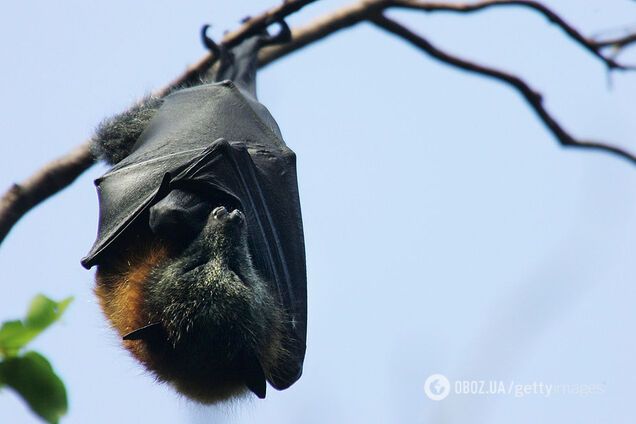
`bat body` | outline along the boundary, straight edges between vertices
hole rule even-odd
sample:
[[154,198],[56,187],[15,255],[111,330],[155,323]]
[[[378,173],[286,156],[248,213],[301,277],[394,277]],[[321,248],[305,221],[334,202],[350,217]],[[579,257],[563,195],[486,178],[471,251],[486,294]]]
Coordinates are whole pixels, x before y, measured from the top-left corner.
[[87,268],[97,264],[96,291],[105,314],[124,340],[124,346],[161,380],[171,383],[178,391],[200,402],[211,403],[249,390],[264,398],[267,380],[276,389],[286,389],[300,377],[305,350],[306,318],[306,286],[304,244],[294,154],[284,143],[279,128],[267,109],[255,97],[256,55],[260,47],[273,39],[262,34],[247,40],[226,54],[215,81],[177,90],[161,100],[149,98],[130,111],[104,122],[97,132],[96,150],[115,166],[96,181],[100,202],[100,217],[97,241],[82,263]]

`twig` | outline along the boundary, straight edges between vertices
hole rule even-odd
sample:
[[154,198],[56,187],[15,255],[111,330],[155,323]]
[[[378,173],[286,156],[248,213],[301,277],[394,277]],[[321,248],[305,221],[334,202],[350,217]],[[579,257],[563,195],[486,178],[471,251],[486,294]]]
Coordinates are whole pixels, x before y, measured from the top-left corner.
[[611,47],[612,48],[620,50],[632,44],[636,43],[636,34],[631,33],[624,36],[611,39],[601,40],[596,40],[592,42],[597,48],[602,49]]
[[471,3],[462,3],[430,2],[418,0],[394,0],[392,3],[394,7],[429,12],[445,11],[449,12],[468,13],[476,12],[490,8],[506,6],[515,6],[527,8],[539,13],[566,33],[570,38],[604,63],[609,70],[635,70],[636,68],[618,63],[615,59],[605,56],[602,51],[602,45],[595,41],[587,38],[578,31],[575,27],[568,23],[555,12],[546,6],[536,1],[528,0],[488,0]]
[[520,93],[546,126],[563,146],[567,146],[600,150],[615,154],[627,160],[636,165],[636,156],[621,148],[593,141],[578,140],[565,131],[543,106],[542,96],[517,76],[492,68],[477,64],[449,54],[433,46],[430,42],[393,20],[381,14],[371,19],[375,24],[405,40],[424,52],[442,62],[458,68],[503,82],[514,88]]

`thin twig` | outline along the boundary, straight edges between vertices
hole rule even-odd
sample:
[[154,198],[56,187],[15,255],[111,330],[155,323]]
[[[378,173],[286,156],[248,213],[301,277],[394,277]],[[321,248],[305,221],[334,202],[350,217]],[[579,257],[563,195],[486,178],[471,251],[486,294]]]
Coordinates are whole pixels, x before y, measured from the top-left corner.
[[460,3],[432,2],[417,0],[394,0],[391,2],[393,7],[430,12],[446,11],[448,12],[469,13],[481,11],[490,8],[506,6],[511,6],[524,7],[539,13],[551,22],[557,26],[574,41],[600,60],[606,65],[609,70],[635,70],[636,68],[631,66],[620,64],[615,59],[605,56],[602,51],[602,46],[597,42],[586,37],[582,34],[572,25],[568,23],[555,12],[546,6],[536,1],[528,0],[488,0],[471,3]]
[[608,48],[610,47],[618,50],[623,49],[632,44],[636,43],[636,33],[631,33],[624,36],[610,39],[602,40],[594,40],[593,42],[596,47],[600,49]]
[[449,54],[433,46],[430,42],[393,20],[383,15],[379,15],[371,19],[375,24],[393,34],[407,41],[427,54],[442,62],[469,72],[488,77],[507,84],[515,89],[520,93],[546,126],[563,146],[567,146],[600,150],[615,154],[636,165],[636,157],[622,148],[593,141],[578,140],[568,133],[550,114],[543,105],[542,96],[517,76],[492,68],[477,64]]

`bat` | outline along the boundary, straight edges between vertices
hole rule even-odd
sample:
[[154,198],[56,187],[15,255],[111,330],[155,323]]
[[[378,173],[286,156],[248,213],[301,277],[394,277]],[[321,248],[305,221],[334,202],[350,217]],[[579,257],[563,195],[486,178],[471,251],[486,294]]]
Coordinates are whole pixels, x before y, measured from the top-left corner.
[[96,154],[114,166],[96,181],[100,207],[98,233],[94,245],[81,262],[86,269],[97,266],[95,291],[105,314],[122,339],[123,346],[162,382],[167,382],[187,396],[202,403],[212,403],[250,392],[264,399],[267,382],[279,391],[287,388],[300,378],[306,347],[306,273],[304,241],[294,152],[286,146],[276,121],[256,97],[257,52],[265,45],[290,41],[291,33],[282,20],[280,33],[272,36],[265,31],[226,51],[206,36],[207,25],[201,33],[205,44],[220,60],[217,73],[210,81],[177,89],[161,100],[150,96],[128,111],[103,122],[95,133],[93,148]]

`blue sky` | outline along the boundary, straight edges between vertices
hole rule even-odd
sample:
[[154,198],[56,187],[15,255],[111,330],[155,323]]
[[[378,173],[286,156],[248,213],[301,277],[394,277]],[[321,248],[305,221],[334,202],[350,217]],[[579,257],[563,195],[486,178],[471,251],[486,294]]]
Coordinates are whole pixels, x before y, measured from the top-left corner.
[[[95,166],[65,191],[28,214],[0,247],[0,319],[19,317],[35,292],[58,298],[76,296],[64,319],[32,346],[48,356],[68,385],[71,409],[65,423],[157,422],[387,423],[634,422],[632,393],[636,383],[635,330],[636,167],[608,154],[561,149],[515,92],[497,83],[457,71],[428,59],[402,42],[365,24],[315,44],[268,67],[259,76],[259,96],[277,119],[288,145],[296,151],[307,247],[309,304],[308,350],[304,375],[294,387],[280,393],[270,389],[266,401],[249,400],[222,407],[199,407],[157,384],[124,352],[99,311],[92,290],[92,274],[78,265],[96,234],[97,200],[92,182],[106,167]],[[269,1],[236,2],[192,1],[185,10],[175,2],[145,0],[136,2],[25,2],[6,5],[0,18],[0,43],[3,54],[0,112],[0,185],[3,189],[87,138],[100,120],[125,108],[138,97],[165,84],[204,53],[197,36],[202,23],[212,23],[217,38],[240,19],[274,4]],[[467,16],[391,14],[450,51],[521,74],[545,95],[547,106],[574,135],[612,141],[636,152],[634,106],[636,75],[615,74],[610,88],[603,66],[537,15],[515,8]],[[424,395],[424,380],[435,372],[450,379],[602,386],[603,394],[538,396],[455,395],[436,403]],[[636,25],[636,3],[625,0],[545,1],[587,34]],[[0,422],[37,423],[14,394],[4,390],[0,395]],[[290,19],[292,26],[303,23],[346,2],[322,1]],[[636,53],[624,57],[636,64]]]

